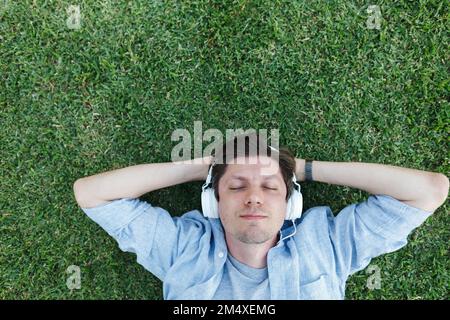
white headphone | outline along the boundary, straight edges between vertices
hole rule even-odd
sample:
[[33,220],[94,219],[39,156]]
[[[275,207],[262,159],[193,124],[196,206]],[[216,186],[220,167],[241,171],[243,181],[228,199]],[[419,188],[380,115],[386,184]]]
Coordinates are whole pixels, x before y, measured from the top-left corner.
[[[214,162],[210,167],[206,181],[202,186],[202,190],[201,199],[203,215],[208,218],[219,218],[218,207],[218,202],[214,194],[214,190],[211,183],[212,177],[212,169],[215,164]],[[303,201],[300,184],[297,182],[296,177],[294,172],[293,175],[292,180],[294,187],[291,194],[287,204],[287,208],[285,220],[294,220],[301,217],[302,213]],[[275,148],[271,147],[270,148],[277,151]]]

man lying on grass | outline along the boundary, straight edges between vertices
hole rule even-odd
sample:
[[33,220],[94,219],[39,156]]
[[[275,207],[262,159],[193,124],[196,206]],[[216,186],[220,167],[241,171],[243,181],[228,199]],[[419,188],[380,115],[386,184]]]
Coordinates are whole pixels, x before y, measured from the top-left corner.
[[[116,239],[121,250],[136,253],[138,262],[162,281],[164,299],[344,299],[346,281],[350,275],[366,267],[374,257],[397,250],[406,245],[408,235],[446,201],[450,180],[443,174],[387,165],[367,163],[313,161],[294,158],[288,149],[273,149],[257,136],[258,146],[262,142],[263,147],[252,153],[250,147],[253,136],[242,136],[246,145],[244,153],[238,153],[237,144],[239,137],[227,141],[215,156],[202,158],[203,164],[192,164],[187,162],[142,164],[103,173],[79,179],[73,184],[76,201],[84,212]],[[302,199],[297,181],[314,181],[361,189],[371,194],[365,202],[347,205],[335,218],[329,206],[314,207],[302,213]],[[202,194],[202,213],[197,210],[190,211],[179,217],[173,217],[165,210],[138,199],[142,194],[185,182],[204,180],[208,178]],[[264,169],[269,166],[276,169],[273,174]]]

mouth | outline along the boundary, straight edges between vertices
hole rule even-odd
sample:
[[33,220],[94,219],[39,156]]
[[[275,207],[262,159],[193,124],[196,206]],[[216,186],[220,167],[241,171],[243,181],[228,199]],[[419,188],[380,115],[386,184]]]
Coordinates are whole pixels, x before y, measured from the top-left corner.
[[242,219],[249,220],[258,220],[267,218],[266,216],[256,215],[244,215],[240,216]]
[[258,220],[262,219],[267,218],[267,216],[258,212],[250,212],[243,215],[241,215],[239,216],[243,219],[250,220]]

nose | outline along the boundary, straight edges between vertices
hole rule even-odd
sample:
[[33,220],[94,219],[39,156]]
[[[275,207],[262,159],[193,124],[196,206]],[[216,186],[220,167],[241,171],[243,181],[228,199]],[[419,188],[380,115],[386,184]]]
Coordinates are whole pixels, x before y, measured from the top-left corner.
[[246,196],[246,205],[261,205],[263,202],[263,196],[261,190],[260,190],[257,188],[250,188]]

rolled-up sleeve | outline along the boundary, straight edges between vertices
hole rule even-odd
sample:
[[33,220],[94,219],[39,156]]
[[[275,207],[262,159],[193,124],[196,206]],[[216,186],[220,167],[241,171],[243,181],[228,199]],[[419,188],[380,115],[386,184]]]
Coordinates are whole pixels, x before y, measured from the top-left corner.
[[173,217],[165,210],[138,199],[128,198],[123,198],[92,208],[81,208],[84,213],[99,225],[111,236],[118,242],[119,247],[122,251],[135,253],[137,256],[137,262],[160,279],[162,282],[167,271],[173,263],[176,257],[178,237],[177,226],[178,217]]
[[385,253],[393,252],[401,248],[407,244],[407,238],[410,233],[424,222],[433,212],[425,211],[421,209],[410,206],[388,195],[371,195],[366,201],[359,203],[350,205],[341,210],[336,217],[332,216],[329,217],[329,231],[334,250],[337,272],[344,278],[358,271],[363,269],[370,263],[371,259]]

